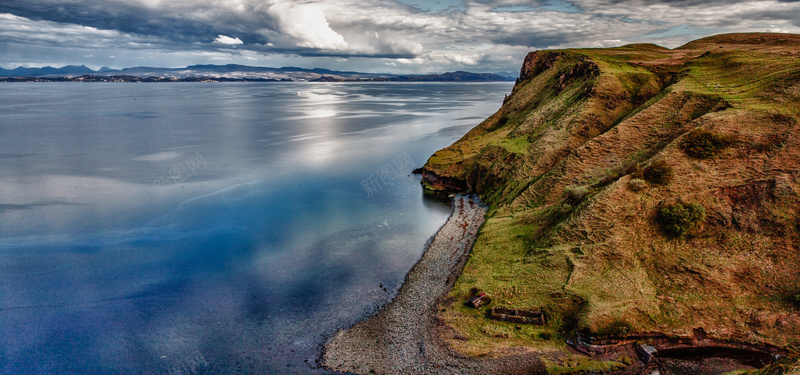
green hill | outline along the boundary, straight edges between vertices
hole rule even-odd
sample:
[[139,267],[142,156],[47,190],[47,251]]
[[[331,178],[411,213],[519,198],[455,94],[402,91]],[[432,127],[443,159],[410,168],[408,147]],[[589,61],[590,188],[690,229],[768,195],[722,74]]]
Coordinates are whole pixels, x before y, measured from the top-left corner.
[[[440,318],[452,328],[444,337],[455,349],[471,355],[499,356],[515,347],[561,350],[564,339],[578,330],[609,335],[639,332],[655,332],[688,337],[698,327],[714,338],[795,350],[800,346],[800,119],[800,34],[728,34],[697,40],[672,50],[646,43],[606,49],[546,50],[528,54],[513,91],[505,100],[502,108],[452,145],[435,153],[424,166],[423,184],[429,193],[477,192],[490,207],[488,218],[448,302],[441,307]],[[481,289],[493,298],[492,306],[543,309],[551,319],[545,327],[521,326],[486,319],[485,309],[470,309],[462,304],[472,287]]]

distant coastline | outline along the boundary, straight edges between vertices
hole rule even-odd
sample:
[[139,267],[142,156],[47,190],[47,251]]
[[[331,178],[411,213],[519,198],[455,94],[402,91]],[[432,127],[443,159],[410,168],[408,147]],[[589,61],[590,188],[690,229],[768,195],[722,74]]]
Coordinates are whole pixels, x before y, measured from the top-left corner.
[[448,78],[441,75],[413,76],[362,78],[339,78],[328,76],[307,80],[297,80],[290,78],[238,78],[207,76],[187,77],[181,78],[158,76],[141,77],[133,76],[105,76],[84,75],[75,77],[71,76],[57,77],[0,77],[0,83],[31,82],[101,82],[124,83],[171,82],[463,82],[467,83],[486,82],[510,82],[506,80],[455,79]]
[[96,70],[83,66],[75,66],[31,68],[0,69],[0,82],[272,82],[291,81],[314,82],[508,82],[515,81],[515,77],[505,76],[493,73],[478,73],[459,71],[436,74],[406,75],[368,73],[345,71],[334,71],[320,68],[310,69],[295,67],[272,68],[230,64],[231,65],[195,65],[179,68],[138,67],[119,69],[103,68]]
[[85,75],[76,77],[69,76],[61,77],[0,77],[0,82],[8,83],[23,82],[101,82],[124,83],[163,82],[294,82],[293,79],[246,78],[207,77],[188,77],[182,78],[149,76],[151,77],[121,76],[104,76]]

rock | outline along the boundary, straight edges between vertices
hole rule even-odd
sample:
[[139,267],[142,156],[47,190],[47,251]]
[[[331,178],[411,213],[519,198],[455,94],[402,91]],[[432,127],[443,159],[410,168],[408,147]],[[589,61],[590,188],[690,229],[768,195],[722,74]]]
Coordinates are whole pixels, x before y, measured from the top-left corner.
[[467,306],[475,308],[479,308],[479,307],[490,303],[491,302],[491,298],[487,295],[482,292],[477,295],[471,298],[466,302]]
[[646,344],[642,344],[637,347],[636,350],[638,356],[645,364],[650,362],[656,355],[657,357],[658,352],[656,348],[650,345]]

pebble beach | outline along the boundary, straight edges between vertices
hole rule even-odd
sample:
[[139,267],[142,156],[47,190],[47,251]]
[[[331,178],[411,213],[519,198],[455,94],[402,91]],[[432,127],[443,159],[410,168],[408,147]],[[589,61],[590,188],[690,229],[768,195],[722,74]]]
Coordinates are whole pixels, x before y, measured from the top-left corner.
[[425,253],[408,274],[403,285],[394,299],[375,314],[345,330],[341,330],[331,337],[325,347],[322,357],[322,365],[334,371],[361,374],[529,374],[546,373],[540,360],[529,355],[521,355],[498,359],[480,359],[465,356],[455,352],[439,338],[437,331],[442,325],[436,318],[436,307],[447,295],[465,264],[487,211],[474,197],[456,196],[453,202],[453,214],[430,242]]

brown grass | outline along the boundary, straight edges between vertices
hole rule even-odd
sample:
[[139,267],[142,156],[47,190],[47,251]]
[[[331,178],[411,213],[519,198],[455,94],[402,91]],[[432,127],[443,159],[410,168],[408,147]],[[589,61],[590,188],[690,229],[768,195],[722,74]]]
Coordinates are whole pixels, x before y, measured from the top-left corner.
[[[502,108],[456,143],[432,156],[425,168],[444,176],[463,179],[491,205],[490,216],[481,232],[470,259],[440,316],[455,329],[449,340],[456,349],[474,355],[499,354],[516,345],[539,350],[562,350],[564,334],[575,328],[601,329],[622,321],[634,330],[686,334],[700,326],[715,337],[787,347],[798,345],[800,315],[781,298],[790,288],[800,288],[796,273],[800,266],[800,136],[798,132],[800,59],[795,58],[800,35],[753,35],[712,36],[671,51],[648,45],[603,49],[536,52],[527,58],[529,71],[539,73],[518,84]],[[486,319],[482,312],[463,307],[464,293],[477,286],[496,298],[494,304],[519,308],[541,307],[554,317],[546,327],[521,329]],[[678,239],[665,236],[656,223],[657,207],[678,202],[696,202],[706,207],[707,220]],[[688,158],[680,143],[692,130],[712,132],[733,142],[707,160]],[[646,166],[656,159],[671,166],[673,178],[666,184],[650,184],[638,191],[628,187],[637,165]],[[581,200],[565,197],[565,188],[585,187]]]

